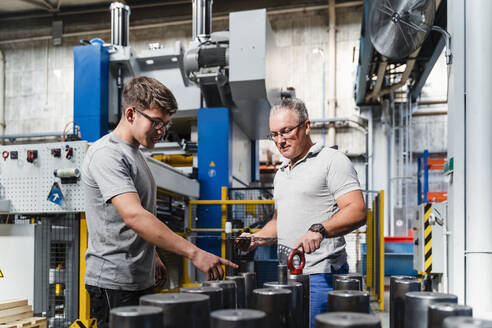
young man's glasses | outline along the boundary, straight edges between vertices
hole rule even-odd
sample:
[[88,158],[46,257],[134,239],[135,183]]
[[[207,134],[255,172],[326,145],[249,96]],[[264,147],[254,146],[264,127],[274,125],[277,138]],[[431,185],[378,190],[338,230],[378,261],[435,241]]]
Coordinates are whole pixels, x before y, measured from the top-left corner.
[[305,122],[306,121],[303,121],[298,124],[298,125],[291,128],[286,128],[282,130],[284,131],[278,132],[273,132],[268,135],[268,139],[272,140],[276,140],[280,137],[288,137],[292,135],[294,130],[302,126]]
[[163,128],[165,128],[166,131],[168,131],[172,125],[172,121],[166,122],[161,121],[163,120],[153,118],[142,111],[138,110],[136,107],[132,107],[134,110],[143,116],[148,119],[152,122],[152,126],[155,130],[159,130]]

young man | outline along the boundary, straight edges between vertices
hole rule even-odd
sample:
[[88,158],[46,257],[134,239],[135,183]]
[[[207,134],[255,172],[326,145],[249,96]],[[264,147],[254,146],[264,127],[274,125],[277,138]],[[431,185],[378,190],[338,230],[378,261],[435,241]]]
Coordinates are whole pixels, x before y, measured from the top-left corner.
[[166,132],[170,124],[171,116],[177,109],[177,104],[172,92],[154,78],[138,77],[129,81],[124,87],[122,101],[124,110],[120,121],[115,130],[92,144],[87,153],[82,169],[85,194],[87,224],[89,233],[88,248],[86,254],[86,267],[85,283],[90,296],[91,316],[97,319],[97,327],[107,327],[110,308],[138,304],[140,296],[153,292],[155,277],[161,282],[165,277],[165,267],[155,254],[155,245],[166,250],[189,258],[198,269],[206,274],[207,279],[219,279],[223,274],[222,264],[238,267],[233,263],[202,250],[173,232],[155,216],[156,208],[156,184],[143,156],[139,149],[140,145],[151,149]]
[[254,234],[242,234],[251,238],[249,243],[240,245],[241,248],[251,250],[266,243],[254,237],[277,237],[283,249],[294,249],[301,248],[306,254],[306,263],[303,273],[310,274],[311,284],[311,324],[314,328],[314,316],[326,310],[327,302],[326,296],[328,291],[332,289],[332,273],[348,273],[344,235],[365,224],[365,207],[357,175],[349,159],[341,152],[312,142],[310,135],[310,123],[305,105],[300,99],[285,99],[278,105],[273,107],[270,114],[270,136],[280,152],[287,160],[276,173],[274,180],[275,213],[272,220],[267,223],[264,228]]

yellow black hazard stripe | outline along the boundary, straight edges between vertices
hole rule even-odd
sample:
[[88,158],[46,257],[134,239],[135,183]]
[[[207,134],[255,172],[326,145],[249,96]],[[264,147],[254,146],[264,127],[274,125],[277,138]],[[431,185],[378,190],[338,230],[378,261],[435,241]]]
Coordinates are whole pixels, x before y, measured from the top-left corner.
[[424,211],[424,236],[425,240],[424,245],[424,250],[425,258],[424,269],[426,274],[430,274],[432,271],[432,228],[430,224],[429,220],[432,210],[431,204],[425,204]]

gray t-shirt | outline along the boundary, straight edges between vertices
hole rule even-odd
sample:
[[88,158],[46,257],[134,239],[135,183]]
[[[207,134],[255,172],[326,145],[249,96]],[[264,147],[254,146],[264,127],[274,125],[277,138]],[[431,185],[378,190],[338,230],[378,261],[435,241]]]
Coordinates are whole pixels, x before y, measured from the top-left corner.
[[[314,144],[304,158],[295,163],[293,167],[289,169],[289,161],[284,162],[276,174],[274,180],[274,198],[277,211],[277,227],[279,242],[279,252],[291,249],[308,230],[312,224],[319,223],[332,217],[339,209],[335,200],[348,192],[361,189],[356,172],[351,162],[343,152]],[[306,254],[306,263],[303,273],[309,274],[324,273],[329,273],[340,268],[346,261],[345,241],[344,237],[323,239],[319,249],[310,254]]]
[[82,170],[82,179],[84,183],[85,199],[85,209],[88,231],[88,248],[86,254],[86,265],[85,284],[110,289],[134,291],[146,289],[154,285],[155,262],[154,257],[155,247],[127,226],[111,202],[112,197],[125,193],[137,193],[143,208],[154,214],[156,209],[156,185],[151,172],[140,150],[132,145],[124,141],[112,132],[97,141],[89,148],[85,158]]

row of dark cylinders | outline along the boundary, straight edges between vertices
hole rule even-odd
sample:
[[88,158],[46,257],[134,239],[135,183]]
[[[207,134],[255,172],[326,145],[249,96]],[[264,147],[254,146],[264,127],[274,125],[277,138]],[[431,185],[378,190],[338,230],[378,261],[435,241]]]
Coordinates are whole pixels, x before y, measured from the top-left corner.
[[390,279],[390,328],[480,328],[492,328],[492,321],[476,319],[472,318],[472,308],[469,306],[458,304],[458,297],[452,294],[421,291],[422,287],[421,282],[414,277],[410,276],[392,276]]
[[[201,287],[192,287],[182,288],[179,293],[157,294],[144,296],[140,300],[140,306],[116,308],[112,310],[110,318],[110,326],[114,328],[147,327],[215,327],[219,328],[236,327],[272,327],[287,328],[310,327],[309,317],[310,313],[309,304],[310,286],[309,275],[288,275],[285,266],[279,266],[279,272],[278,281],[265,283],[263,288],[256,289],[256,278],[255,273],[243,273],[239,276],[231,276],[222,281],[205,281]],[[367,314],[349,313],[337,313],[341,311],[362,312],[369,313],[369,294],[360,291],[362,276],[355,277],[344,275],[334,279],[347,280],[337,284],[337,288],[348,289],[352,288],[357,290],[348,290],[332,291],[328,296],[334,305],[327,310],[331,312],[316,317],[316,327],[337,327],[331,323],[341,321],[359,323],[364,321],[378,323],[366,327],[380,327],[379,320]]]
[[[223,281],[207,281],[200,287],[181,288],[181,293],[156,294],[144,296],[140,299],[140,306],[116,308],[112,310],[110,318],[110,328],[155,327],[210,327],[214,328],[245,327],[271,327],[288,328],[309,327],[309,291],[303,293],[309,286],[309,275],[288,276],[288,282],[279,273],[279,281],[264,284],[264,288],[256,289],[256,277],[254,273],[244,273],[239,276],[228,277]],[[457,304],[457,299],[454,295],[437,293],[421,292],[420,282],[410,277],[392,277],[390,291],[390,318],[391,328],[492,327],[489,322],[471,318],[471,308]],[[375,316],[370,314],[369,303],[369,294],[360,290],[362,285],[362,276],[334,276],[334,284],[335,290],[328,293],[328,312],[316,316],[315,328],[353,327],[368,328],[381,327],[381,321]]]

